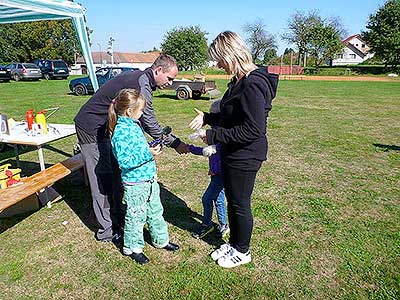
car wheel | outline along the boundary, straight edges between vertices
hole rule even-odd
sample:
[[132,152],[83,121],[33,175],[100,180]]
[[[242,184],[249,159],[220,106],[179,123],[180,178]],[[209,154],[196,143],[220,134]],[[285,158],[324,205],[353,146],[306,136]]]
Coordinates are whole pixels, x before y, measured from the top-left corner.
[[47,80],[50,80],[50,78],[49,74],[44,74],[44,78]]
[[177,98],[181,100],[185,100],[189,99],[189,91],[188,93],[187,89],[183,88],[178,88],[176,92],[176,94]]
[[14,75],[14,80],[16,81],[20,81],[21,79],[21,77],[17,74]]
[[87,94],[87,92],[85,86],[81,84],[77,84],[74,88],[74,93],[78,96],[82,96]]

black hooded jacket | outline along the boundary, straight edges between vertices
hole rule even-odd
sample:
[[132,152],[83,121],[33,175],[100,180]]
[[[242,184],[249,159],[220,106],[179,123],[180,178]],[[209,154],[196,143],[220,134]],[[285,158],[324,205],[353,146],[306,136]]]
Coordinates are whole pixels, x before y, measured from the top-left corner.
[[226,161],[247,160],[247,159],[266,160],[267,156],[268,146],[266,135],[267,129],[267,120],[268,114],[272,107],[272,99],[275,97],[278,84],[278,75],[268,73],[267,68],[258,68],[247,75],[237,82],[236,77],[232,79],[221,101],[221,110],[219,114],[205,113],[204,118],[205,123],[216,127],[206,131],[208,144],[222,143],[221,151],[222,159]]

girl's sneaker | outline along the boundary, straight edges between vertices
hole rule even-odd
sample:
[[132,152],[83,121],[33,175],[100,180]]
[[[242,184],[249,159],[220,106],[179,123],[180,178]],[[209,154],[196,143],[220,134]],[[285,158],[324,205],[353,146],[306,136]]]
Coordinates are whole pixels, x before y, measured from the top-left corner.
[[214,230],[214,226],[212,224],[208,226],[206,225],[201,224],[199,229],[191,234],[195,238],[200,239],[207,235],[209,233],[213,231]]
[[218,230],[216,234],[217,237],[220,238],[224,238],[230,231],[229,226],[226,224],[222,225],[220,225],[218,226]]
[[211,253],[211,258],[215,261],[216,261],[220,258],[227,254],[232,247],[231,247],[229,243],[227,243],[222,245],[217,249]]
[[231,268],[244,264],[251,262],[251,258],[250,251],[246,253],[242,253],[236,250],[235,248],[231,247],[226,255],[225,255],[218,259],[217,264],[218,262],[218,265],[224,268]]

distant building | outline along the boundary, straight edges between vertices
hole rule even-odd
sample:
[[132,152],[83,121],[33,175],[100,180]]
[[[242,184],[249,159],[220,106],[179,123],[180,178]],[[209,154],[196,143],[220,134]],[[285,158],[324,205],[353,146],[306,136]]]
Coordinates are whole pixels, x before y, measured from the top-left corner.
[[337,55],[335,59],[331,63],[332,66],[343,65],[352,65],[361,63],[370,58],[374,56],[374,53],[369,52],[370,48],[362,38],[360,34],[356,34],[349,37],[342,41],[345,46],[342,53]]
[[[114,52],[113,58],[114,66],[125,67],[134,67],[143,70],[152,65],[155,60],[160,54],[160,52],[154,51],[156,52],[139,53]],[[94,66],[97,69],[108,66],[112,66],[111,60],[111,56],[105,52],[91,52]],[[86,65],[83,57],[78,57],[74,69],[85,69]]]

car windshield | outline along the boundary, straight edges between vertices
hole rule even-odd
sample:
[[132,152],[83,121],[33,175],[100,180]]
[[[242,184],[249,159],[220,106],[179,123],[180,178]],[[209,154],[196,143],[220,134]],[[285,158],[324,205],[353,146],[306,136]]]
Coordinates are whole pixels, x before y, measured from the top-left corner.
[[67,66],[64,62],[60,61],[55,61],[53,62],[54,66],[54,67],[59,68],[67,68]]
[[34,69],[38,69],[38,66],[34,64],[23,64],[25,68]]
[[96,75],[101,76],[105,76],[110,70],[111,69],[100,69],[96,71]]

